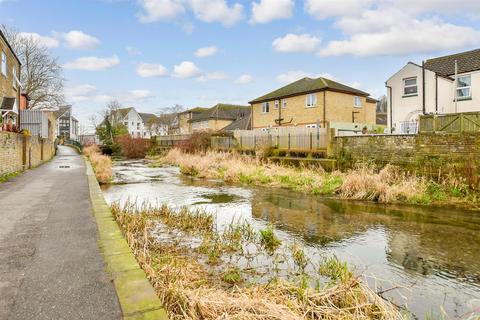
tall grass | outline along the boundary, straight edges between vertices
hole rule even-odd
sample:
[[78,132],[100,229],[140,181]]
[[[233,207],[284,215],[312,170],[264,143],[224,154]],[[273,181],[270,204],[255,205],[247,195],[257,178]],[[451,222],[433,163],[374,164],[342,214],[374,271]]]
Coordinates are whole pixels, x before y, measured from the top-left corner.
[[[332,260],[324,263],[317,269],[320,275],[336,277],[326,286],[313,288],[305,281],[298,283],[292,281],[293,277],[281,278],[275,276],[267,283],[248,282],[248,273],[256,272],[250,268],[244,270],[221,259],[222,253],[217,251],[234,251],[241,255],[242,245],[231,246],[232,241],[236,243],[259,243],[262,237],[247,225],[232,224],[223,234],[210,229],[210,220],[196,212],[191,212],[185,209],[174,212],[165,206],[157,208],[127,204],[124,208],[113,204],[112,211],[140,265],[144,270],[167,311],[170,319],[243,319],[247,320],[272,319],[404,319],[397,308],[374,293],[357,278],[347,271],[346,265]],[[174,217],[187,223],[171,224],[170,231],[184,230],[189,234],[199,235],[203,242],[210,241],[209,250],[204,251],[201,247],[196,250],[188,246],[186,236],[173,242],[155,237],[159,224],[168,224],[169,217]],[[294,244],[291,248],[296,263],[299,269],[303,269],[309,262],[300,245]],[[202,257],[209,254],[217,254],[216,263],[212,265],[204,264]],[[308,275],[303,275],[301,279],[308,279]],[[211,253],[215,246],[217,253]],[[162,234],[169,232],[162,229]]]
[[83,148],[83,154],[88,158],[91,163],[96,177],[99,183],[103,184],[108,183],[112,180],[113,175],[112,174],[112,162],[110,157],[105,155],[101,154],[99,149],[97,145],[93,145]]
[[178,149],[172,149],[163,157],[157,160],[160,163],[178,166],[183,174],[202,178],[221,179],[227,182],[283,188],[315,194],[340,197],[345,199],[368,200],[384,203],[407,203],[428,205],[434,203],[442,204],[446,203],[472,207],[472,203],[479,203],[475,193],[471,193],[465,181],[450,175],[438,182],[403,172],[398,166],[388,165],[379,170],[372,164],[365,163],[359,164],[352,169],[345,172],[327,172],[317,167],[297,167],[280,165],[259,158],[233,153],[226,153],[209,151],[195,154],[182,152]]

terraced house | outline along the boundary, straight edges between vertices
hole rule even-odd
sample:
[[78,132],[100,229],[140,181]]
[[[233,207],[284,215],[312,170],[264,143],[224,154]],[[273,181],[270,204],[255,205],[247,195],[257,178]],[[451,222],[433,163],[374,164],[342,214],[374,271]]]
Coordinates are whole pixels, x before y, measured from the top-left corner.
[[18,109],[21,93],[20,81],[19,80],[21,69],[21,63],[3,33],[0,30],[0,56],[1,60],[0,65],[0,111],[1,115],[0,124],[0,130],[11,130],[13,126],[18,126]]
[[235,129],[234,123],[240,124],[239,125],[238,129],[249,129],[248,122],[247,123],[247,127],[241,127],[243,122],[250,117],[250,106],[234,105],[220,103],[200,113],[193,114],[190,120],[192,132],[196,131],[207,130],[218,131],[223,129],[228,126],[230,131]]
[[376,124],[376,100],[370,97],[368,93],[323,77],[314,79],[306,77],[264,95],[249,102],[252,108],[252,129],[264,129],[281,126],[301,126],[311,128],[321,127],[352,128],[356,127],[360,130],[366,125],[370,127]]
[[420,64],[409,62],[386,81],[387,95],[387,114],[388,126],[396,133],[416,133],[417,121],[420,114],[445,114],[461,112],[480,112],[480,49],[455,54],[428,59],[424,63]]

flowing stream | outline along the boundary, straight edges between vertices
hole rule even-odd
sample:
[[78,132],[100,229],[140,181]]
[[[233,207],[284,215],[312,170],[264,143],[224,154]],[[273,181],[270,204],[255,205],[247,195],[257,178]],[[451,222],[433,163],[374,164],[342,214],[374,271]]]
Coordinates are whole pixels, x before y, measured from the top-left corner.
[[176,167],[149,168],[145,161],[123,161],[114,166],[115,184],[102,187],[104,194],[109,203],[133,200],[155,204],[166,203],[173,207],[185,206],[202,209],[216,215],[217,223],[220,227],[236,219],[247,219],[257,228],[265,228],[270,222],[274,224],[281,238],[301,242],[309,252],[332,254],[345,261],[359,274],[363,275],[370,287],[391,299],[397,304],[406,307],[418,318],[438,318],[445,312],[451,317],[480,319],[480,213],[441,208],[429,208],[406,206],[388,206],[363,202],[332,200],[281,189],[265,188],[251,188],[228,185],[218,181],[194,179],[182,176]]

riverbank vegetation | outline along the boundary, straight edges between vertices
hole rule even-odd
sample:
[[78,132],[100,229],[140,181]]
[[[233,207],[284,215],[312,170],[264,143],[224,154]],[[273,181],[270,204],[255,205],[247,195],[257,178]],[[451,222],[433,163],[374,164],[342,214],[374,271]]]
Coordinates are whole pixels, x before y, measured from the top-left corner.
[[229,183],[240,183],[253,185],[284,188],[307,193],[357,200],[368,200],[383,203],[403,203],[427,205],[438,204],[446,204],[473,209],[480,209],[480,204],[478,193],[470,189],[465,181],[452,175],[436,179],[430,179],[402,171],[399,167],[391,165],[380,168],[368,163],[360,163],[353,168],[343,172],[338,171],[328,172],[319,167],[297,167],[280,165],[260,158],[233,153],[226,153],[210,151],[199,153],[187,153],[177,149],[172,149],[164,157],[154,158],[154,165],[171,165],[178,166],[183,174],[200,178],[219,179]]
[[102,155],[99,148],[95,145],[91,145],[83,148],[83,153],[89,160],[92,165],[95,175],[99,183],[102,184],[109,183],[112,179],[113,175],[112,174],[112,162],[110,156]]
[[116,204],[112,205],[112,211],[140,265],[144,270],[166,309],[170,319],[340,319],[403,319],[404,315],[391,303],[367,287],[359,277],[335,257],[313,258],[300,243],[290,243],[279,236],[272,226],[259,230],[247,222],[233,221],[225,226],[219,226],[214,217],[201,211],[191,211],[187,209],[174,210],[166,206],[156,207],[128,203],[122,206]]

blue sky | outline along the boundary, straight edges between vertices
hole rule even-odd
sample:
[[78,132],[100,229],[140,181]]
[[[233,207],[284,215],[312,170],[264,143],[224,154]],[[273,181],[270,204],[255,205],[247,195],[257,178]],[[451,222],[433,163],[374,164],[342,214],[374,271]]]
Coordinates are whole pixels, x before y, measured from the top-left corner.
[[445,0],[253,0],[42,0],[0,0],[0,21],[19,30],[28,36],[38,37],[42,44],[48,47],[64,66],[66,97],[74,106],[74,112],[83,123],[87,125],[89,116],[99,112],[110,99],[117,99],[126,106],[133,106],[144,112],[158,112],[164,107],[180,104],[186,107],[211,106],[218,102],[245,103],[278,87],[302,77],[322,75],[369,92],[375,98],[385,93],[384,81],[410,60],[420,62],[426,58],[480,47],[480,0],[465,0],[460,7],[455,1]]

